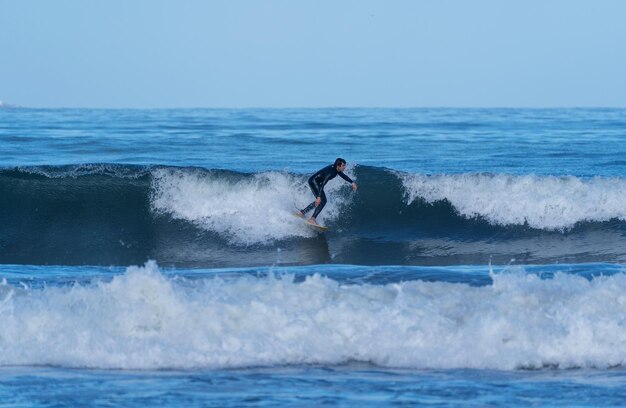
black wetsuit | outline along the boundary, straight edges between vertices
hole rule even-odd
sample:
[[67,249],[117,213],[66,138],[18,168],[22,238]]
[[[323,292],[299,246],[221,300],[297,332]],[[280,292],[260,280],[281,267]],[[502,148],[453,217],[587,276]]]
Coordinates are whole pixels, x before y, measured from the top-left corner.
[[[317,172],[309,178],[308,183],[315,197],[321,199],[320,203],[316,208],[313,214],[313,218],[317,217],[324,207],[327,201],[325,194],[323,190],[324,187],[328,181],[334,178],[338,175],[342,178],[350,183],[354,182],[346,175],[343,172],[339,173],[334,165],[330,165],[325,167]],[[315,201],[314,201],[301,211],[305,214],[315,207]]]

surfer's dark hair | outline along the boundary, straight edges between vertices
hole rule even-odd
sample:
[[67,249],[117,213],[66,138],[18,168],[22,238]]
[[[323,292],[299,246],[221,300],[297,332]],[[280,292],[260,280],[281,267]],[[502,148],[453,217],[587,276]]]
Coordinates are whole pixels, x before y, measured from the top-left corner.
[[337,158],[334,163],[334,167],[336,168],[336,167],[347,163],[346,162],[343,158]]

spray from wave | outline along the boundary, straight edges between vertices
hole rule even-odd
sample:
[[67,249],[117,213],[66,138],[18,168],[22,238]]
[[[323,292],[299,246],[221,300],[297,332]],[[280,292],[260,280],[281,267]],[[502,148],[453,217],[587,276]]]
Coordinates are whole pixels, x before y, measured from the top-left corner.
[[[249,245],[296,237],[311,237],[314,233],[293,216],[295,210],[306,206],[314,197],[307,186],[305,177],[275,172],[266,172],[249,175],[224,172],[174,169],[167,168],[155,170],[152,175],[151,207],[156,214],[167,214],[173,218],[188,221],[205,230],[219,234],[235,244]],[[330,201],[319,218],[320,222],[327,223],[337,218],[348,201],[339,195]],[[330,183],[325,189],[333,195],[342,187],[339,183]]]

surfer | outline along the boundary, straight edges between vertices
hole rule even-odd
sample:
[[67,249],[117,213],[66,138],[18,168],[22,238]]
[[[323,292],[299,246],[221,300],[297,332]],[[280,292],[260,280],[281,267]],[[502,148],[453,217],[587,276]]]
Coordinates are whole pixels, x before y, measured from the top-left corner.
[[341,158],[337,158],[333,164],[323,168],[314,174],[308,179],[308,183],[316,199],[304,209],[299,210],[302,217],[304,218],[306,214],[315,207],[315,210],[308,222],[315,225],[319,225],[316,220],[316,218],[325,206],[327,200],[323,189],[327,182],[338,175],[348,182],[352,184],[353,191],[357,192],[357,184],[349,177],[343,173],[346,167],[346,161]]

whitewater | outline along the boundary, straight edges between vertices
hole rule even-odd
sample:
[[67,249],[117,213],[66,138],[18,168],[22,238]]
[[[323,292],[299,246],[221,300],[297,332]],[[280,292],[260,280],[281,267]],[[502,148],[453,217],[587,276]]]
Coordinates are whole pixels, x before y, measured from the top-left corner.
[[626,301],[626,274],[621,272],[608,276],[585,277],[559,272],[546,279],[517,267],[498,272],[488,271],[491,283],[484,285],[403,279],[382,284],[356,283],[373,270],[354,267],[345,271],[352,280],[344,283],[322,275],[324,268],[299,280],[287,270],[273,270],[264,276],[238,271],[205,278],[180,276],[166,277],[153,260],[140,267],[131,267],[113,279],[35,289],[25,285],[11,285],[5,280],[0,287],[0,316],[4,324],[0,341],[0,365],[47,365],[80,368],[133,369],[204,369],[315,364],[338,365],[356,361],[391,368],[435,369],[467,368],[511,370],[548,367],[604,369],[623,365],[626,357],[626,323],[622,317]]

